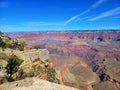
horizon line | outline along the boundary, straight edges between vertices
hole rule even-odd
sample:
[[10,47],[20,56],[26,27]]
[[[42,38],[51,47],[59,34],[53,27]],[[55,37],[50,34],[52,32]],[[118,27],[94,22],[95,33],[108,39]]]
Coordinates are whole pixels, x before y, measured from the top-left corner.
[[120,29],[67,29],[65,30],[35,30],[21,31],[0,31],[1,32],[6,33],[19,32],[58,32],[71,31],[120,31]]

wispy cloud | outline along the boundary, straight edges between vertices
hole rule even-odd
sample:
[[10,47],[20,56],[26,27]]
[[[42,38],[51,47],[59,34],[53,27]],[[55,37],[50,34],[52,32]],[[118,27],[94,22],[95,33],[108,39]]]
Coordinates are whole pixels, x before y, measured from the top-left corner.
[[3,8],[8,6],[8,2],[2,1],[0,1],[0,8]]
[[50,25],[65,25],[65,23],[63,22],[24,22],[23,25],[30,26],[38,26],[45,25],[43,26]]
[[117,8],[104,12],[97,16],[92,18],[88,19],[88,21],[93,21],[103,18],[116,15],[120,14],[120,7],[117,7]]
[[104,2],[108,1],[109,0],[99,0],[93,4],[90,8],[93,9],[97,7]]
[[103,3],[109,0],[97,0],[94,4],[89,7],[90,8],[86,10],[81,13],[74,16],[73,16],[66,21],[65,23],[67,24],[73,21],[79,17],[87,13],[92,9],[96,8]]
[[72,17],[65,22],[65,24],[67,24],[71,22],[80,16],[81,16],[88,12],[90,10],[87,10],[79,14]]
[[92,17],[93,16],[86,16],[88,17],[79,18],[74,21],[79,21],[88,19]]
[[79,15],[75,15],[77,16],[74,16],[69,19],[65,22],[67,24],[71,22],[77,18],[79,17]]

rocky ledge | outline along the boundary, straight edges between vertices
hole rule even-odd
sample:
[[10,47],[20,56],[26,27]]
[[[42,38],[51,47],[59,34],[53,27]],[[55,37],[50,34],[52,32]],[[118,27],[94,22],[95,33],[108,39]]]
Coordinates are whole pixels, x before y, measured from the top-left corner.
[[79,90],[71,87],[66,86],[53,83],[40,79],[36,78],[28,78],[21,80],[10,83],[7,83],[0,85],[0,90]]

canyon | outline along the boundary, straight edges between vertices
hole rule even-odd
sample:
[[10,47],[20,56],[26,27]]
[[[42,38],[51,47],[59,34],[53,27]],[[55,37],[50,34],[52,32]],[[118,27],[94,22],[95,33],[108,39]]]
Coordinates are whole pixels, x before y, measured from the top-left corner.
[[[61,84],[77,88],[81,90],[116,90],[120,89],[120,39],[120,31],[118,30],[93,30],[95,31],[89,30],[87,31],[85,30],[81,31],[44,31],[38,32],[40,31],[32,32],[12,32],[6,33],[4,34],[12,38],[19,38],[25,41],[26,44],[31,48],[35,48],[46,49],[48,50],[50,55],[48,60],[56,70],[56,77],[60,80]],[[107,85],[108,87],[105,86]]]

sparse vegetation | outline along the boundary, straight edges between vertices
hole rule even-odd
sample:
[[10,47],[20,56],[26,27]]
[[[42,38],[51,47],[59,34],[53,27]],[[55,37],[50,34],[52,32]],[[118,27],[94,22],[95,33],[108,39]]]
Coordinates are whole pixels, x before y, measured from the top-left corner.
[[41,47],[39,46],[35,46],[32,48],[37,49],[41,49]]
[[14,42],[11,48],[14,49],[18,48],[21,52],[22,51],[24,50],[24,45],[22,44],[17,43],[19,42]]
[[6,48],[6,45],[4,41],[3,41],[1,37],[0,38],[0,47],[4,48],[5,46]]
[[3,35],[3,34],[0,30],[0,36]]
[[56,73],[54,68],[48,68],[47,73],[47,80],[51,82],[54,82],[55,80],[55,73]]
[[11,81],[12,81],[12,75],[16,72],[17,72],[19,67],[23,61],[24,60],[22,60],[16,56],[14,55],[13,55],[9,56],[9,58],[8,63],[6,67],[6,71],[9,76],[8,80]]
[[27,72],[27,77],[33,77],[34,75],[34,70],[30,70],[28,74]]
[[[23,79],[26,77],[37,77],[41,78],[45,79],[44,78],[51,82],[58,82],[58,81],[55,76],[56,73],[54,68],[48,68],[47,65],[46,67],[44,63],[40,62],[39,63],[40,59],[34,61],[33,63],[35,63],[37,64],[35,64],[30,67],[29,66],[28,64],[28,68],[27,70],[23,69],[25,68],[19,67],[22,63],[24,61],[20,59],[20,58],[13,54],[9,56],[8,55],[10,54],[5,54],[8,49],[6,48],[10,48],[11,52],[14,50],[12,49],[17,50],[15,49],[22,51],[24,50],[25,43],[21,40],[15,39],[14,40],[10,38],[5,36],[0,32],[0,49],[5,51],[4,53],[0,53],[0,58],[1,60],[5,60],[6,62],[6,64],[4,68],[5,70],[6,68],[5,73],[6,74],[5,78],[1,78],[0,81],[0,83],[3,83],[8,81],[9,82],[18,80]],[[41,47],[39,46],[35,46],[32,48],[37,49],[41,49]],[[39,62],[37,63],[35,62],[37,61]]]
[[18,79],[22,79],[25,78],[25,74],[23,70],[24,69],[19,69],[18,72],[18,76],[19,74]]
[[2,59],[6,61],[8,61],[8,56],[4,53],[0,53],[0,59]]
[[42,67],[40,66],[35,66],[33,67],[34,69],[34,73],[38,73],[42,72]]
[[1,77],[3,78],[0,77],[0,84],[8,82],[6,81],[8,80],[4,77],[5,78]]
[[4,49],[7,48],[16,49],[20,49],[18,50],[23,51],[24,50],[25,42],[21,41],[23,42],[19,42],[18,40],[13,41],[15,40],[13,40],[9,37],[2,35],[4,34],[0,32],[0,47]]

